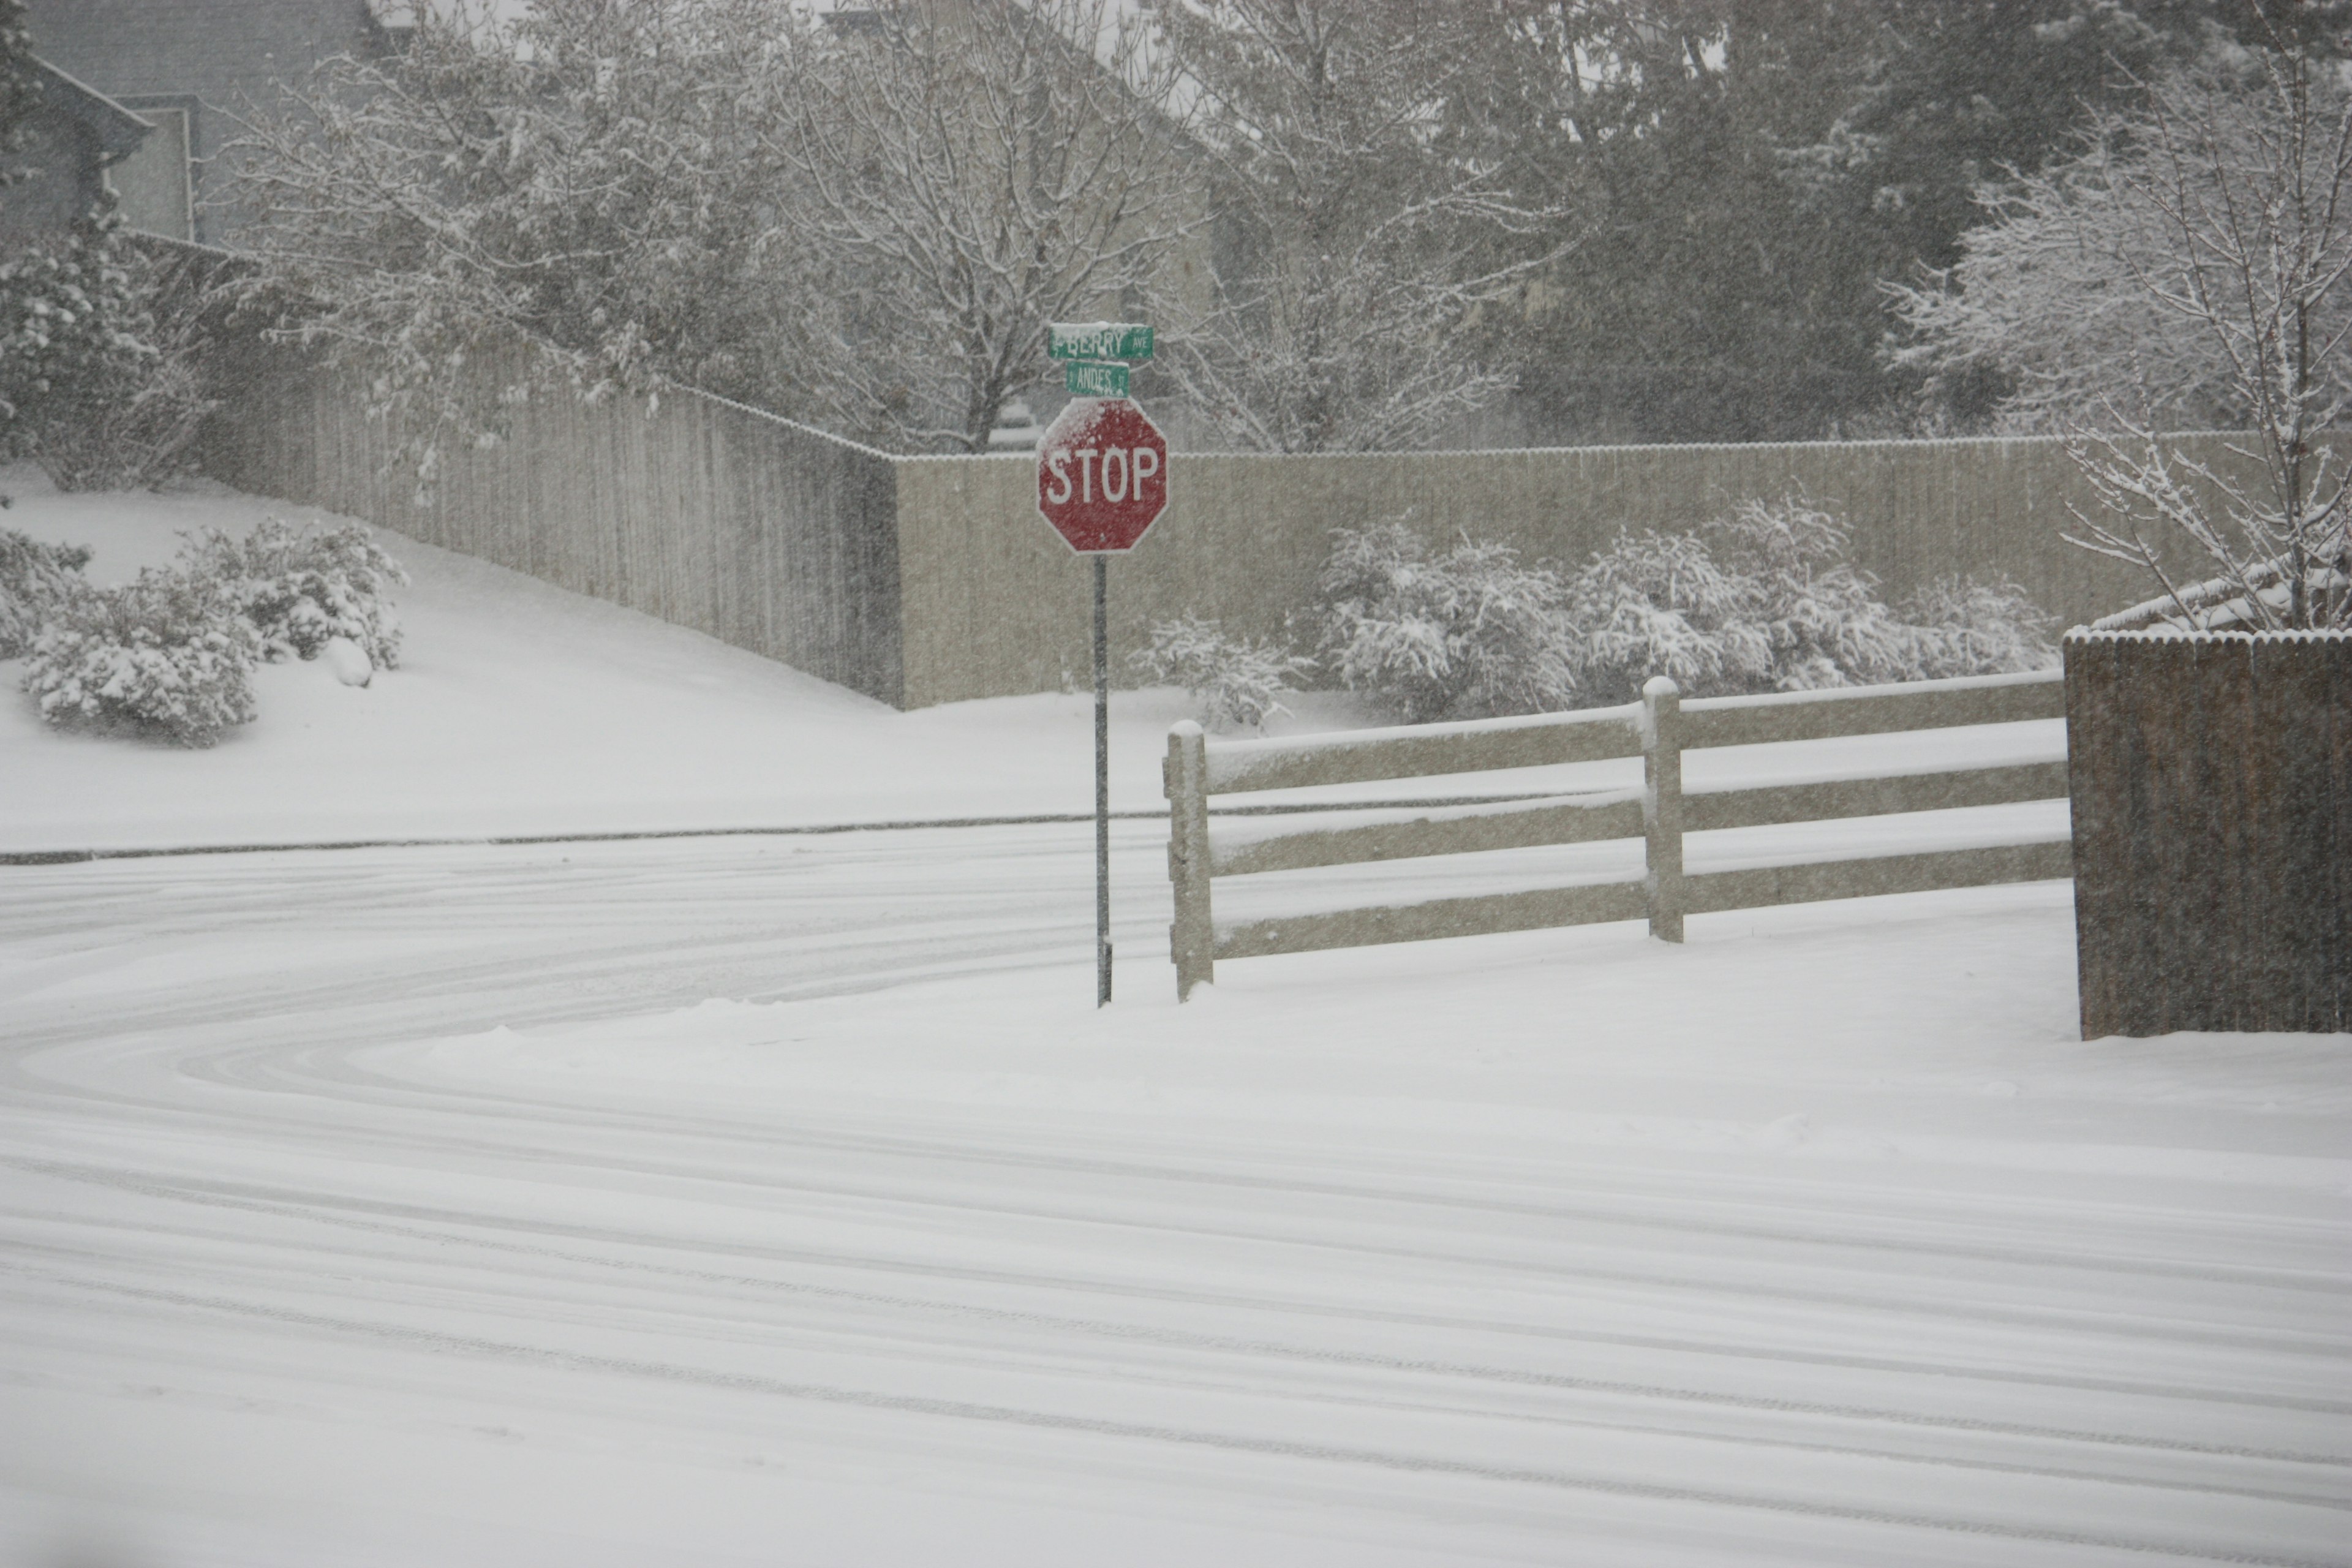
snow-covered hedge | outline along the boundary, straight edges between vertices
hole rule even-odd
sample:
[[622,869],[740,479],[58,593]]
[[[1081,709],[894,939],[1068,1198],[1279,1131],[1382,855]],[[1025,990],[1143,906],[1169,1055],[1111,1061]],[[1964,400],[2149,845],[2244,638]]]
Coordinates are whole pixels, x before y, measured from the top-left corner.
[[85,584],[79,573],[90,558],[89,548],[44,543],[16,531],[0,529],[0,660],[19,658],[28,652],[44,618],[58,601]]
[[1276,643],[1230,636],[1216,622],[1190,616],[1152,626],[1150,646],[1129,656],[1132,666],[1157,683],[1181,685],[1194,697],[1202,724],[1222,733],[1241,727],[1259,728],[1273,715],[1289,711],[1279,700],[1279,692],[1295,688],[1300,678],[1316,667],[1314,659],[1292,653]]
[[1349,688],[1381,699],[1411,723],[1607,705],[1632,700],[1650,676],[1669,675],[1687,695],[1728,695],[2021,671],[2055,664],[2051,623],[2013,583],[1958,578],[1938,582],[1898,606],[1881,600],[1874,579],[1845,561],[1847,531],[1834,517],[1797,499],[1741,503],[1730,515],[1687,533],[1626,532],[1573,574],[1520,564],[1507,547],[1464,539],[1441,555],[1397,521],[1339,532],[1322,580],[1325,661]]
[[193,574],[214,581],[257,632],[264,656],[275,663],[289,657],[314,659],[331,639],[343,637],[356,644],[376,668],[396,668],[401,633],[394,606],[384,594],[408,579],[362,523],[349,522],[320,530],[301,529],[271,516],[239,541],[215,528],[192,537],[183,552]]
[[189,746],[210,746],[228,729],[255,716],[250,675],[260,652],[260,637],[213,581],[181,571],[148,569],[132,584],[108,589],[82,586],[53,604],[31,649],[23,682],[48,721],[158,735]]

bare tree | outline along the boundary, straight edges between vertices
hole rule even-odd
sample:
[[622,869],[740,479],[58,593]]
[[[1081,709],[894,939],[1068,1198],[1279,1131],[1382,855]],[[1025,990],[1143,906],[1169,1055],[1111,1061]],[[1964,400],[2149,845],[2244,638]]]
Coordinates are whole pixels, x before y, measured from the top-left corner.
[[897,0],[809,41],[803,110],[783,150],[809,193],[806,238],[816,272],[823,373],[838,417],[894,445],[982,452],[1004,403],[1038,377],[1047,321],[1086,316],[1145,283],[1183,230],[1181,137],[1168,69],[1148,50],[1146,35],[1110,0]]
[[[488,9],[460,1],[420,10],[413,39],[396,56],[331,58],[283,112],[249,114],[232,198],[253,216],[239,236],[253,262],[240,287],[246,306],[267,313],[277,331],[358,371],[380,414],[399,414],[426,484],[445,441],[495,439],[502,406],[550,383],[593,401],[619,389],[655,394],[668,377],[790,412],[807,402],[795,380],[794,300],[784,212],[792,184],[766,134],[788,111],[794,35],[808,26],[790,0],[539,0],[520,20],[501,24]],[[536,347],[520,381],[486,394],[473,367],[501,336]]]
[[[2074,162],[1984,195],[1992,221],[1966,238],[1966,256],[1948,279],[1896,292],[1896,309],[1916,337],[1897,357],[1945,376],[1988,364],[2011,380],[2009,411],[2019,425],[2061,427],[2102,506],[2072,542],[2149,570],[2180,619],[2292,628],[2352,624],[2347,559],[2347,473],[2333,450],[2313,440],[2352,406],[2352,96],[2312,37],[2260,12],[2262,47],[2221,47],[2199,68],[2150,84],[2144,110],[2102,117],[2089,148]],[[2252,430],[2231,447],[2259,476],[2248,481],[2186,456],[2159,431],[2217,423]],[[2211,567],[2210,583],[2180,582],[2144,525],[2186,540]]]
[[1510,188],[1495,159],[1450,140],[1449,106],[1478,94],[1480,8],[1416,0],[1160,0],[1154,9],[1169,50],[1200,96],[1217,202],[1230,218],[1209,300],[1171,299],[1169,368],[1190,400],[1226,437],[1245,447],[1282,451],[1381,449],[1417,446],[1509,385],[1510,376],[1483,362],[1469,323],[1479,308],[1502,299],[1558,251],[1541,238],[1558,214],[1525,204]]

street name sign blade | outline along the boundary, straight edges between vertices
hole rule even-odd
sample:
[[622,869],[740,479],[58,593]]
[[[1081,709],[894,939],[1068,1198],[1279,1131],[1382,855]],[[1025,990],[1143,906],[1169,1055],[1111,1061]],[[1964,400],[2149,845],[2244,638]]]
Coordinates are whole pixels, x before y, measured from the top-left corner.
[[1054,359],[1116,360],[1152,358],[1155,330],[1149,324],[1100,321],[1087,323],[1049,323],[1047,330],[1047,353]]
[[1086,361],[1072,361],[1066,364],[1066,390],[1074,395],[1123,399],[1129,395],[1130,384],[1129,367],[1124,364]]
[[1165,438],[1136,403],[1124,398],[1076,398],[1067,404],[1041,438],[1037,450],[1038,510],[1076,552],[1084,553],[1120,552],[1132,549],[1161,513],[1167,501],[1168,449]]

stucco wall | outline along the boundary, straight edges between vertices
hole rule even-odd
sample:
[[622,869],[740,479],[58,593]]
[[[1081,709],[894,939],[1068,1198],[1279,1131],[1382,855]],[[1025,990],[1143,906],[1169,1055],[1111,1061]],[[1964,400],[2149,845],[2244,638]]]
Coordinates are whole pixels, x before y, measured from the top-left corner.
[[[2085,621],[2150,595],[2146,574],[2064,543],[2068,502],[2095,510],[2087,487],[2054,437],[1937,441],[1612,447],[1322,457],[1176,454],[1170,459],[1170,508],[1132,554],[1111,561],[1109,580],[1114,661],[1140,644],[1151,621],[1191,612],[1217,617],[1234,631],[1273,636],[1307,606],[1333,529],[1399,516],[1440,542],[1462,531],[1514,544],[1527,560],[1577,564],[1625,528],[1684,529],[1726,511],[1740,499],[1799,491],[1851,524],[1853,557],[1896,599],[1945,574],[2008,574],[2063,624]],[[1088,572],[1034,513],[1033,458],[902,458],[896,462],[901,571],[906,597],[905,689],[908,706],[1087,683]],[[2225,468],[2236,466],[2220,437],[2189,437],[2186,447]]]
[[[207,437],[211,471],[250,490],[318,503],[685,625],[903,707],[1087,686],[1089,570],[1036,515],[1032,457],[894,458],[723,401],[679,390],[652,416],[629,398],[590,409],[558,393],[523,406],[504,446],[448,452],[430,507],[411,505],[414,482],[391,464],[393,437],[346,387],[288,353],[247,345],[227,407]],[[2088,488],[2054,438],[1595,448],[1315,457],[1177,453],[1170,460],[1170,508],[1138,550],[1109,563],[1115,683],[1132,681],[1126,659],[1154,621],[1196,612],[1246,635],[1276,636],[1308,612],[1333,529],[1400,516],[1440,543],[1461,532],[1513,544],[1528,561],[1578,564],[1624,528],[1686,529],[1745,499],[1800,491],[1851,525],[1853,558],[1896,600],[1944,574],[2007,574],[2064,624],[2087,621],[2152,595],[2144,573],[2065,544],[2069,501],[2091,510]],[[2179,441],[2221,469],[2242,468],[2221,436]],[[485,354],[482,374],[514,380]]]

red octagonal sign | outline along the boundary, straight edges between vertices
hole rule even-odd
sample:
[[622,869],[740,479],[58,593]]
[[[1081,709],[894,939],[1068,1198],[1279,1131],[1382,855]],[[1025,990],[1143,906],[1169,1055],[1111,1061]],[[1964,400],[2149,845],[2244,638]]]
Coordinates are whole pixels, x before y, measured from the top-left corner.
[[1165,438],[1135,402],[1122,398],[1074,398],[1042,437],[1037,451],[1038,510],[1076,552],[1118,552],[1133,548],[1166,506],[1168,450]]

